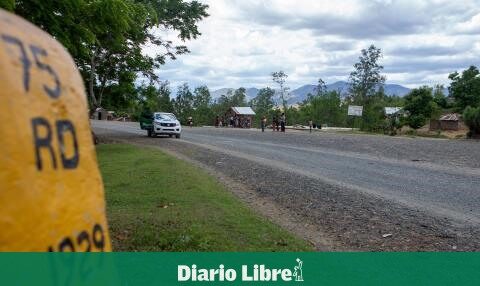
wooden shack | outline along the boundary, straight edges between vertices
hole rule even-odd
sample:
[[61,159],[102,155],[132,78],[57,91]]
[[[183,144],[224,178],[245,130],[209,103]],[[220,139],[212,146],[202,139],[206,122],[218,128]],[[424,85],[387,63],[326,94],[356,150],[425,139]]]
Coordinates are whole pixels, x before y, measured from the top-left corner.
[[430,130],[433,131],[441,130],[444,131],[450,130],[451,131],[456,131],[460,129],[460,120],[459,115],[455,113],[450,113],[452,114],[445,114],[443,115],[437,120],[434,119],[430,120]]
[[252,109],[251,107],[231,107],[227,113],[225,115],[225,123],[229,125],[227,126],[238,128],[251,128],[253,123],[253,119],[255,115],[255,113]]

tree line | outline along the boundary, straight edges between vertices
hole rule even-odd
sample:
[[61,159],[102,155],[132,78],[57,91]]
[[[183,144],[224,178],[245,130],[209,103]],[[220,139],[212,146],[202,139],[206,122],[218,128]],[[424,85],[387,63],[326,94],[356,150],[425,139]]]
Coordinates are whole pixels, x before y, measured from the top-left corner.
[[[139,88],[139,96],[137,102],[138,111],[145,109],[174,112],[184,123],[189,116],[193,117],[195,125],[212,125],[217,116],[223,116],[231,106],[251,106],[256,113],[254,126],[259,126],[261,118],[266,117],[269,122],[283,112],[287,114],[287,120],[290,125],[299,124],[306,125],[311,120],[317,125],[323,125],[341,127],[358,127],[362,130],[373,132],[388,133],[406,125],[415,130],[425,125],[429,119],[438,118],[442,113],[453,112],[462,114],[465,122],[470,129],[469,136],[477,136],[480,132],[480,77],[478,67],[472,66],[460,73],[454,72],[449,75],[451,84],[448,88],[449,94],[444,94],[444,85],[424,86],[413,89],[404,97],[385,95],[384,86],[386,78],[382,73],[383,67],[379,64],[382,54],[380,49],[372,45],[367,49],[362,50],[358,62],[354,64],[349,79],[349,89],[346,95],[339,91],[328,91],[325,82],[320,78],[313,93],[309,94],[305,100],[297,105],[288,105],[288,76],[284,71],[272,72],[272,84],[276,85],[275,89],[268,87],[260,89],[256,97],[247,102],[246,89],[242,87],[228,92],[213,100],[208,87],[203,85],[192,90],[185,82],[173,95],[168,82],[163,82],[158,89],[151,86]],[[363,114],[361,118],[347,116],[348,105],[363,105]],[[385,107],[403,107],[403,116],[392,118],[385,115]]]

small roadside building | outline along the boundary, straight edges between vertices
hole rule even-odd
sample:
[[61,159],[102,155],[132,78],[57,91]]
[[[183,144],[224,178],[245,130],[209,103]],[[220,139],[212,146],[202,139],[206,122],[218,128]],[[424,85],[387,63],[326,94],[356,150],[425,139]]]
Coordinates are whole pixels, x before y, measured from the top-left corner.
[[96,108],[92,115],[92,119],[99,120],[108,120],[109,114],[109,113],[106,109],[99,107],[100,108]]
[[451,131],[458,131],[460,128],[460,117],[459,115],[455,113],[450,113],[452,114],[446,114],[442,115],[439,119],[435,120],[435,119],[430,120],[430,130],[433,131],[441,130],[444,131],[450,130]]
[[253,123],[253,119],[255,115],[255,113],[252,109],[251,107],[231,107],[227,113],[226,114],[226,122],[230,127],[241,128],[251,128]]

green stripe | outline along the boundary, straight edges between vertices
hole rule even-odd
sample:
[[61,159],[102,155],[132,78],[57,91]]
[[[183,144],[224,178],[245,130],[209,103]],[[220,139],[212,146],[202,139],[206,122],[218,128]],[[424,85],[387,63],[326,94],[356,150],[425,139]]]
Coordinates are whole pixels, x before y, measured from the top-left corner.
[[[167,285],[190,284],[214,285],[265,284],[332,285],[480,285],[480,254],[476,253],[115,253],[103,254],[13,253],[2,253],[0,257],[0,285]],[[268,268],[287,268],[292,270],[296,263],[295,258],[300,258],[303,262],[303,272],[304,282],[250,283],[241,282],[241,269],[244,264],[252,271],[254,264],[263,264]],[[216,269],[222,264],[237,271],[237,283],[223,282],[177,282],[178,265],[191,265],[196,264],[198,268]]]

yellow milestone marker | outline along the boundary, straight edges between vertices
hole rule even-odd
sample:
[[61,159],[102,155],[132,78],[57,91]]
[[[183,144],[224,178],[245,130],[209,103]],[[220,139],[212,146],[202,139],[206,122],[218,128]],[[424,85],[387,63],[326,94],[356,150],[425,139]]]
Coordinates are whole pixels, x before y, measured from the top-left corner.
[[0,251],[110,251],[111,247],[105,215],[105,206],[102,180],[98,168],[88,120],[86,97],[81,77],[68,53],[59,43],[46,33],[21,18],[0,10]]

